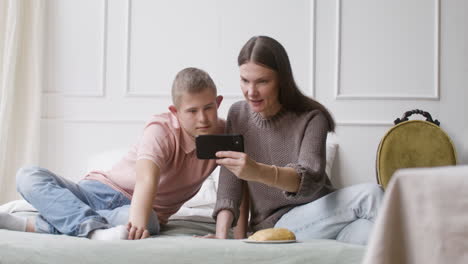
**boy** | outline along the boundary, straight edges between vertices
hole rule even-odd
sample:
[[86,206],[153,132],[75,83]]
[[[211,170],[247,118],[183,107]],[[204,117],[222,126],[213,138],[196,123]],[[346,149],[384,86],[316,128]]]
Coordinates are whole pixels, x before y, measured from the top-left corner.
[[165,224],[170,216],[176,212],[181,205],[196,194],[204,181],[214,169],[216,165],[215,160],[200,160],[196,158],[194,136],[204,134],[224,134],[224,121],[218,119],[217,110],[223,98],[217,95],[216,86],[208,74],[200,69],[186,68],[177,74],[172,87],[172,104],[169,108],[170,112],[154,116],[146,125],[139,143],[134,146],[109,172],[93,171],[77,184],[60,177],[45,169],[37,167],[27,167],[19,170],[17,176],[17,188],[21,195],[39,211],[39,216],[28,219],[0,212],[0,228],[21,231],[69,235],[101,240],[130,239],[142,239],[159,233],[160,223]]

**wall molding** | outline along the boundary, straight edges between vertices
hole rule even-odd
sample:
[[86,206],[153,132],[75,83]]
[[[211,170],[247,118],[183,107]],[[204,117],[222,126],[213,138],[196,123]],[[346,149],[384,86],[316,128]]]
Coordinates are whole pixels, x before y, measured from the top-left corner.
[[108,0],[102,0],[103,17],[102,32],[102,41],[101,45],[102,50],[101,65],[101,77],[100,86],[94,91],[85,91],[87,92],[79,91],[68,91],[64,90],[60,92],[66,97],[104,97],[106,88],[107,78],[107,54],[108,32]]
[[315,75],[316,77],[316,2],[315,0],[310,2],[309,2],[311,6],[310,7],[310,16],[311,34],[310,32],[311,38],[311,46],[309,62],[310,71],[309,80],[310,94],[312,98],[315,98],[316,96]]
[[63,94],[63,90],[58,91],[60,90],[54,91],[51,90],[47,91],[42,91],[42,95],[61,95]]
[[43,117],[42,116],[41,121],[50,121],[57,122],[70,123],[91,124],[143,124],[148,121],[146,120],[130,119],[74,119],[55,117]]
[[133,15],[132,0],[127,0],[127,38],[126,57],[126,61],[125,65],[126,69],[126,75],[124,97],[143,97],[147,98],[156,97],[171,97],[171,92],[158,92],[152,93],[131,91],[131,59],[132,53],[131,55],[132,39],[132,17]]
[[337,126],[365,126],[370,127],[368,126],[377,127],[390,127],[394,126],[394,125],[393,121],[385,121],[369,120],[371,121],[365,120],[355,120],[343,121],[337,120],[336,123]]
[[434,18],[435,16],[434,30],[435,28],[434,41],[435,45],[434,52],[434,86],[431,94],[429,95],[422,94],[418,95],[408,94],[383,94],[379,95],[373,94],[365,94],[350,95],[342,94],[340,90],[341,86],[340,78],[341,78],[341,53],[342,9],[342,0],[337,0],[336,5],[336,54],[335,77],[335,99],[338,100],[408,100],[440,100],[440,19],[440,0],[433,0],[435,5],[435,11]]
[[[143,124],[147,122],[147,120],[137,119],[87,119],[89,118],[81,119],[68,118],[54,117],[41,117],[41,121],[53,121],[67,123],[71,123],[94,124]],[[361,120],[355,120],[343,121],[337,120],[336,123],[337,126],[367,126],[390,127],[394,126],[393,121]]]

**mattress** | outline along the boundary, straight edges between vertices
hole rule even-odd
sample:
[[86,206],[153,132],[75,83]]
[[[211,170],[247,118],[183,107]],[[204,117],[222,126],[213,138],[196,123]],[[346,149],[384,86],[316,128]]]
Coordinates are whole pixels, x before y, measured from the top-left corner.
[[361,263],[365,248],[362,246],[343,243],[332,240],[316,240],[300,241],[296,243],[276,244],[252,244],[233,239],[223,240],[198,238],[193,235],[203,235],[214,232],[216,224],[203,222],[183,220],[173,220],[163,227],[161,235],[142,240],[130,241],[98,241],[62,235],[56,235],[29,233],[0,230],[0,263],[64,263],[68,264],[79,263],[107,263],[111,264],[126,263],[202,263],[206,264],[213,263],[312,263],[331,264],[344,263],[348,264]]

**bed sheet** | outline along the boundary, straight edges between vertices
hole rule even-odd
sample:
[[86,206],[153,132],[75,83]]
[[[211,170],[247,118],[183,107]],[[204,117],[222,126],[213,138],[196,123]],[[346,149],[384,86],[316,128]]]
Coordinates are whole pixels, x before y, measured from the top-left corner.
[[225,240],[205,239],[193,237],[193,235],[201,235],[215,231],[214,223],[209,223],[181,220],[173,220],[162,228],[162,235],[138,241],[98,241],[62,235],[56,235],[29,233],[0,230],[0,263],[64,263],[68,264],[81,263],[107,263],[111,264],[126,263],[169,263],[173,264],[186,263],[263,263],[313,263],[330,264],[344,263],[348,264],[361,263],[365,247],[343,243],[332,240],[313,240],[284,244],[251,244],[238,240],[231,239]]

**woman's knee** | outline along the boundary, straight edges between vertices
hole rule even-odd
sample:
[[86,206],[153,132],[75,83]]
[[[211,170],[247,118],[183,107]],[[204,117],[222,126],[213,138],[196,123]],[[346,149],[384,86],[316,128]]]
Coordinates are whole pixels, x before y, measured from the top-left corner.
[[366,245],[370,235],[372,229],[374,224],[370,221],[365,219],[358,219],[345,226],[338,234],[335,240],[343,242],[355,244]]
[[373,183],[365,183],[359,185],[360,189],[360,193],[374,200],[378,200],[379,201],[383,198],[384,192],[381,186],[377,184]]
[[373,183],[368,183],[366,184],[362,184],[360,192],[361,197],[360,202],[361,205],[359,213],[360,216],[369,220],[374,221],[383,200],[384,192],[381,186],[377,184]]
[[375,198],[374,199],[378,200],[379,205],[381,203],[384,196],[384,192],[383,187],[377,184],[372,184],[369,191],[371,196]]

